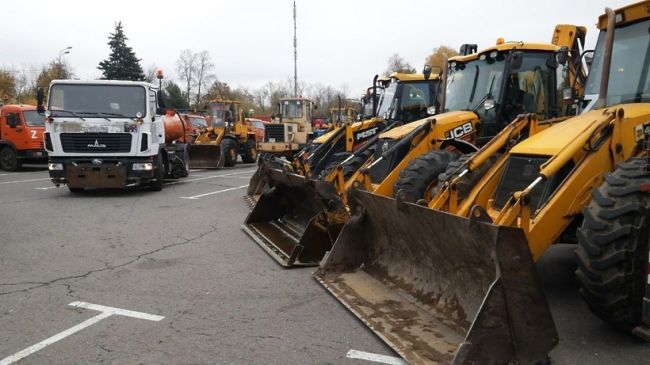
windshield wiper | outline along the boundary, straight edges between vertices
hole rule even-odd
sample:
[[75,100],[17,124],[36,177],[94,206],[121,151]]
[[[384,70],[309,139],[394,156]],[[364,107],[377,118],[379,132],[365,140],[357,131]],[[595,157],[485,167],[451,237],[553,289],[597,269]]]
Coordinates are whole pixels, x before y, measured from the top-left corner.
[[54,110],[51,110],[52,113],[57,112],[63,112],[68,113],[72,115],[77,118],[81,119],[81,120],[85,121],[85,119],[75,112],[70,110],[58,109]]
[[472,110],[472,112],[476,113],[477,111],[486,100],[492,96],[491,93],[495,79],[497,77],[493,77],[490,83],[490,87],[489,87],[488,91],[485,96],[484,96],[480,99]]
[[126,118],[133,120],[134,120],[134,118],[126,116],[126,115],[118,113],[97,112],[96,112],[85,112],[82,114],[94,115],[98,116],[110,121],[109,116],[111,117]]

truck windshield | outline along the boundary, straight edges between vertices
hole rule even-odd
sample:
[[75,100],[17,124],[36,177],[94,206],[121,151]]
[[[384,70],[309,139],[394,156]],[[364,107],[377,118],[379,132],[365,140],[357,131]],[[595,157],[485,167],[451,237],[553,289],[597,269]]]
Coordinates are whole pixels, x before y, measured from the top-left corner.
[[44,116],[40,114],[36,111],[32,111],[25,111],[23,112],[25,123],[29,126],[43,126],[45,121]]
[[282,104],[282,112],[283,118],[302,118],[302,100],[285,100]]
[[502,76],[505,70],[505,54],[500,54],[494,59],[478,60],[473,60],[465,63],[457,62],[452,62],[449,68],[448,74],[446,96],[445,111],[457,111],[464,110],[480,112],[482,104],[488,99],[498,100],[500,95]]
[[[494,61],[476,60],[450,67],[448,79],[446,111],[466,110],[476,112],[484,123],[500,118],[495,113],[499,110],[501,118],[508,121],[522,113],[537,113],[541,119],[557,116],[559,112],[553,102],[555,72],[547,66],[548,57],[554,57],[554,53],[546,51],[530,51],[522,53],[522,63],[517,69],[511,70],[503,85],[503,77],[505,70],[506,54],[499,54]],[[485,103],[487,99],[495,100],[492,108],[485,108]]]
[[[650,101],[650,39],[647,32],[650,27],[650,19],[617,28],[615,30],[606,103],[607,106],[623,103],[640,102]],[[585,90],[586,95],[597,95],[599,92],[606,32],[601,30],[598,40]]]
[[106,85],[78,84],[53,84],[50,91],[48,107],[54,117],[60,114],[67,115],[73,113],[80,116],[90,116],[135,118],[138,112],[145,116],[147,111],[146,104],[146,90],[143,86],[133,85]]

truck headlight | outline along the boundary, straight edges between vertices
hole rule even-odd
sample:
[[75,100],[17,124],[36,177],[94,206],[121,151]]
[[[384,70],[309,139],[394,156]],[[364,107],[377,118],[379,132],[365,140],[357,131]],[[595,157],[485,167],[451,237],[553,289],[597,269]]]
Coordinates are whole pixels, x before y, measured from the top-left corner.
[[63,164],[61,163],[48,163],[48,169],[51,170],[62,171],[63,169]]
[[153,164],[149,162],[145,163],[134,163],[132,168],[134,169],[132,170],[149,171],[153,170]]

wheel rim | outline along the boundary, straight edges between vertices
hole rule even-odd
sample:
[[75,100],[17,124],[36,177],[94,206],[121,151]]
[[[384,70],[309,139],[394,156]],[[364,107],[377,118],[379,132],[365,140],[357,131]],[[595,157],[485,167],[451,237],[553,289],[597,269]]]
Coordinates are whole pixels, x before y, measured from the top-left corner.
[[236,160],[237,156],[237,151],[235,149],[231,149],[230,152],[231,158],[233,161]]
[[250,151],[251,158],[254,160],[258,159],[257,158],[257,152],[255,147],[252,147]]

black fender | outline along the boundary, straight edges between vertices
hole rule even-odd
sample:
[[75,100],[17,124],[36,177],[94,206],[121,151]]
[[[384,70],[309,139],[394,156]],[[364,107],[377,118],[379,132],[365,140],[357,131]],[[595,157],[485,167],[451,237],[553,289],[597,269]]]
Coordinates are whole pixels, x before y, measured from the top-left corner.
[[463,154],[472,153],[476,152],[480,149],[472,143],[461,139],[451,138],[443,140],[441,144],[440,149],[444,149],[449,146],[453,147],[459,151]]

